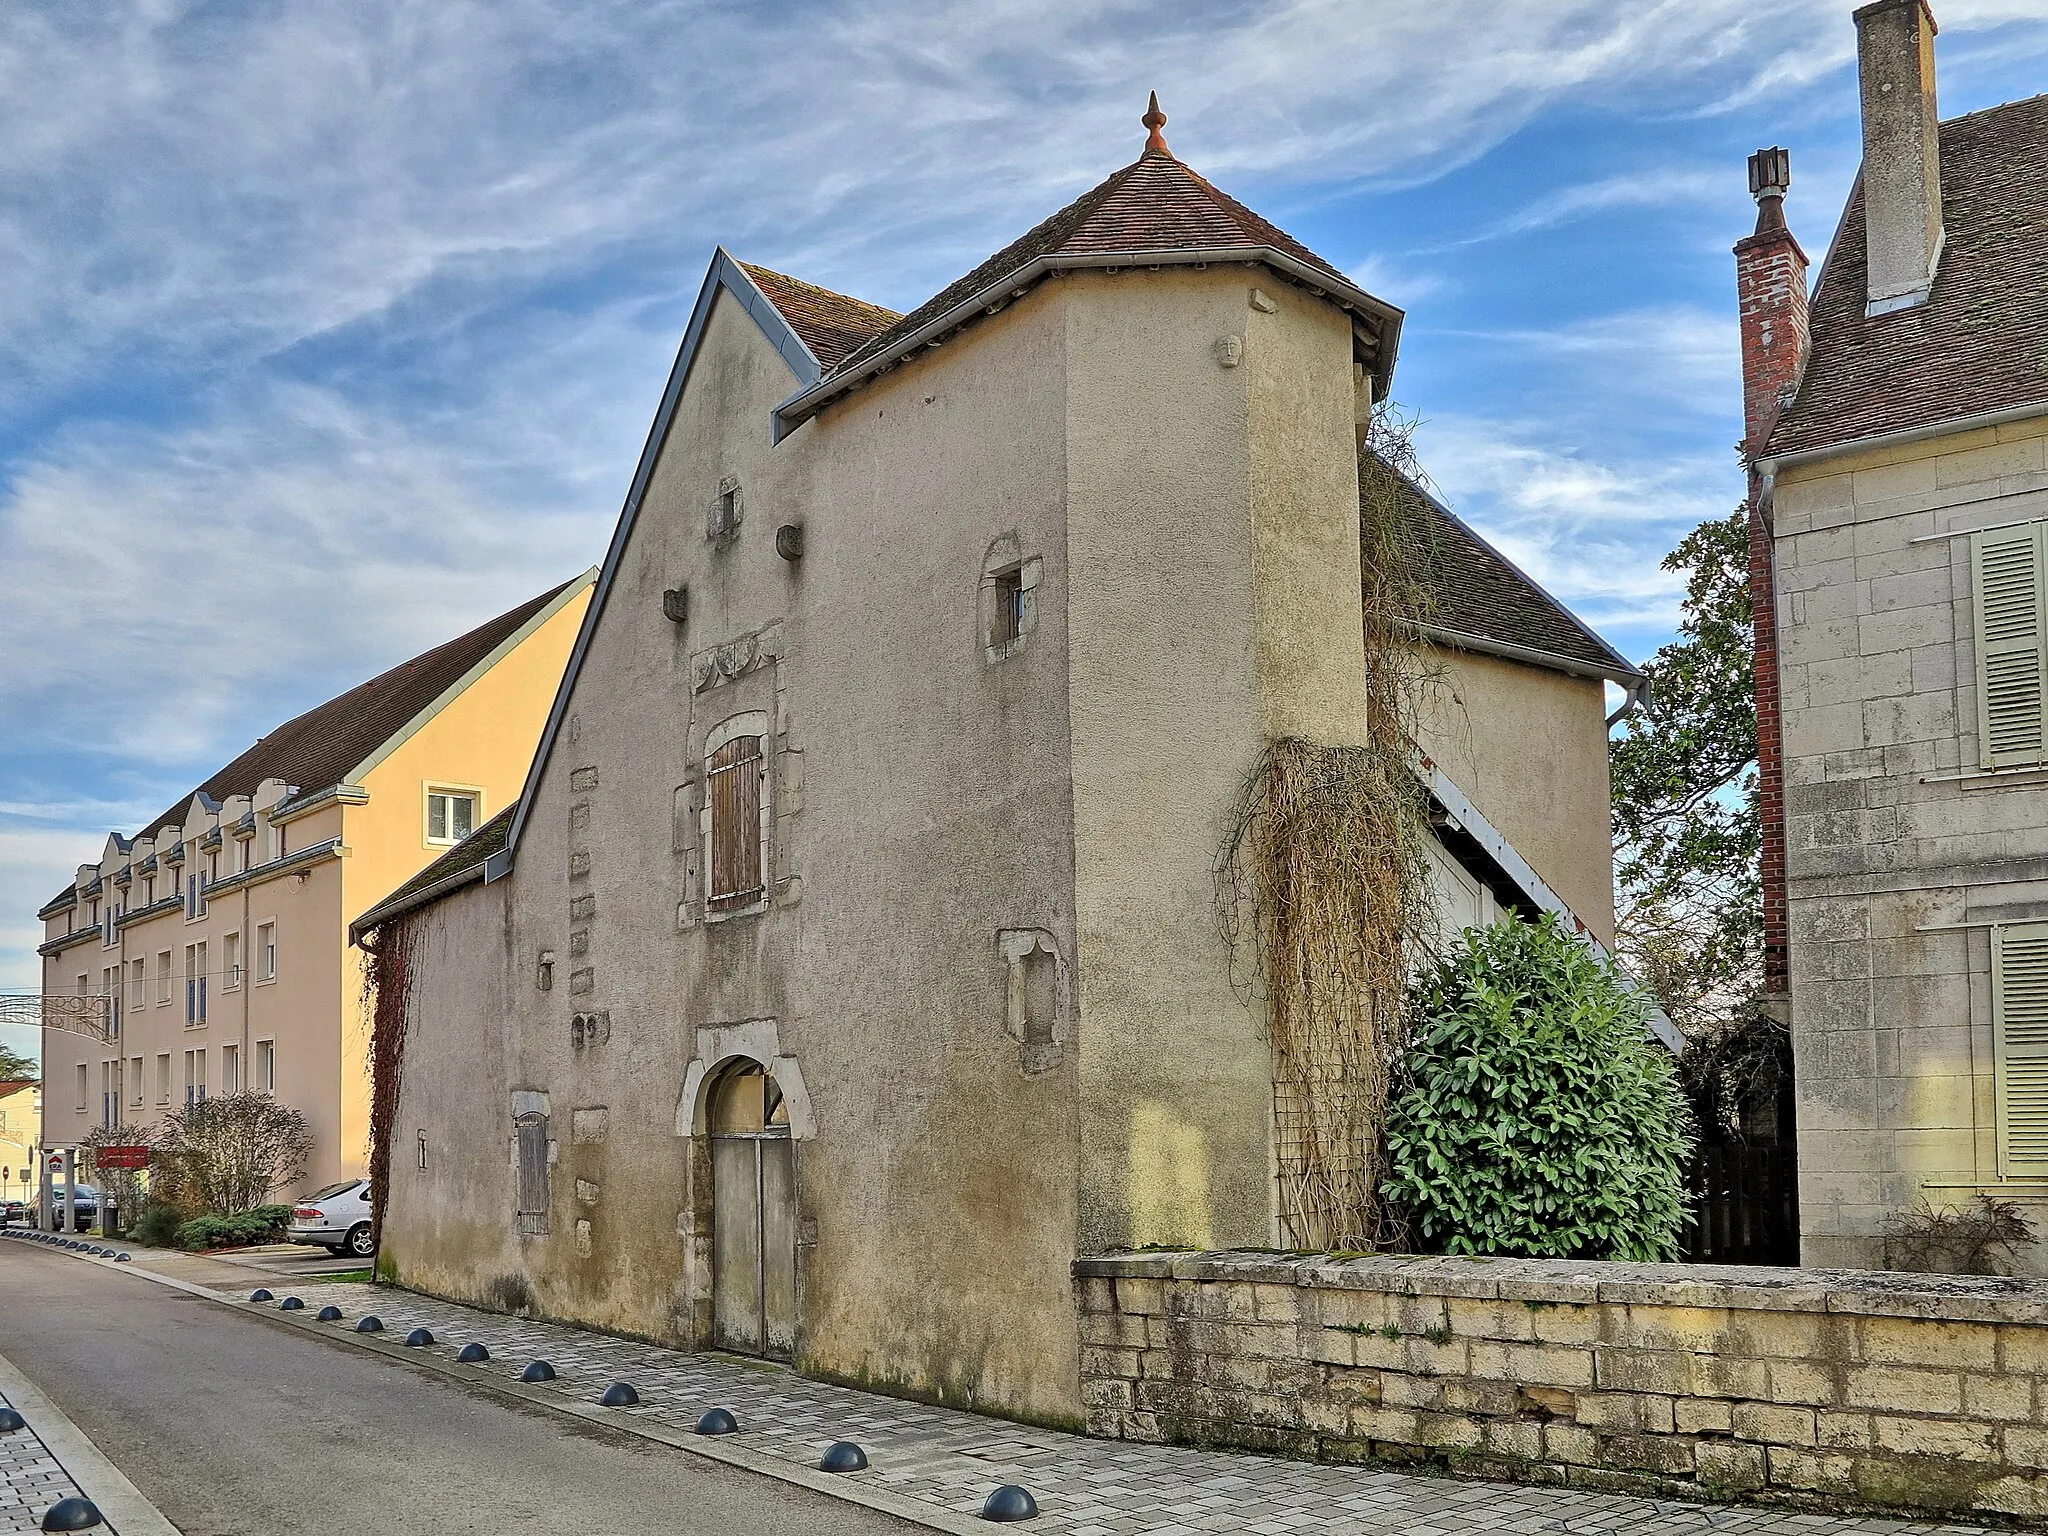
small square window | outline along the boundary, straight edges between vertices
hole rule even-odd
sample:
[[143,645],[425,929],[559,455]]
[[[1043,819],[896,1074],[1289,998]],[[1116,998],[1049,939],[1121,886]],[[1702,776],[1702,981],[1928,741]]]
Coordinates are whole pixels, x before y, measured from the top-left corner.
[[430,791],[427,797],[427,841],[431,843],[456,843],[469,836],[474,829],[477,809],[476,795],[449,791]]

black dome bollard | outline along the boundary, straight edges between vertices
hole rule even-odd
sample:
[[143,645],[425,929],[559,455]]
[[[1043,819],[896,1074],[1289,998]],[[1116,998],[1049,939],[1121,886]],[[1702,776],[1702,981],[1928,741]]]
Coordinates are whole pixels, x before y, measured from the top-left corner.
[[316,1315],[316,1321],[328,1322],[341,1319],[343,1315],[340,1308],[329,1305],[322,1307]]
[[986,1499],[979,1518],[996,1523],[1018,1522],[1036,1517],[1039,1512],[1034,1499],[1027,1490],[1017,1485],[1002,1485],[993,1491]]
[[81,1497],[67,1497],[52,1505],[45,1513],[41,1522],[41,1529],[46,1532],[75,1532],[103,1525],[103,1516],[91,1501]]
[[405,1341],[406,1347],[421,1347],[430,1346],[435,1343],[435,1339],[430,1330],[424,1327],[413,1329],[406,1337]]
[[599,1400],[600,1405],[615,1408],[637,1406],[640,1400],[637,1392],[628,1382],[618,1381],[611,1384],[602,1395]]
[[17,1411],[10,1407],[0,1406],[0,1434],[9,1433],[23,1429],[26,1422]]
[[550,1362],[543,1360],[536,1360],[526,1365],[519,1378],[520,1382],[533,1383],[552,1381],[556,1379],[556,1373]]
[[458,1363],[480,1363],[489,1361],[491,1357],[489,1351],[483,1344],[473,1342],[462,1347],[457,1357]]
[[708,1411],[701,1416],[695,1427],[695,1434],[711,1436],[731,1434],[739,1431],[739,1425],[734,1415],[722,1406]]
[[295,1296],[288,1296],[279,1303],[280,1310],[289,1311],[302,1310],[305,1304],[302,1299]]
[[829,1445],[820,1458],[819,1469],[829,1473],[848,1473],[867,1469],[868,1461],[862,1449],[855,1442],[839,1441]]
[[268,1289],[259,1287],[250,1294],[249,1298],[250,1302],[267,1302],[274,1299],[273,1295]]
[[358,1321],[355,1328],[356,1332],[366,1334],[380,1332],[384,1329],[381,1319],[374,1315],[366,1315]]
[[117,1254],[115,1257],[115,1262],[131,1262],[131,1255],[125,1251]]

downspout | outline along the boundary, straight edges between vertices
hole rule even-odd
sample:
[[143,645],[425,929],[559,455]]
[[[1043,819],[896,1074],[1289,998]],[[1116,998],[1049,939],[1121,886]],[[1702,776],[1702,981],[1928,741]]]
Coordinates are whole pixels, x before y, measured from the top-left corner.
[[1612,713],[1606,716],[1605,725],[1611,730],[1617,723],[1631,715],[1639,708],[1649,715],[1654,716],[1652,689],[1652,680],[1644,675],[1631,683],[1622,683],[1625,699]]

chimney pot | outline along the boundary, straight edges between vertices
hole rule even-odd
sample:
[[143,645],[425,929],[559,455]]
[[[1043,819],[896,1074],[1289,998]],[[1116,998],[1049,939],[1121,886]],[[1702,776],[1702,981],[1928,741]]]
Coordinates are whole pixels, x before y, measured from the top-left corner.
[[1934,55],[1935,21],[1925,0],[1877,0],[1855,11],[1863,135],[1862,189],[1867,267],[1867,313],[1874,316],[1924,303],[1930,291],[1944,242]]

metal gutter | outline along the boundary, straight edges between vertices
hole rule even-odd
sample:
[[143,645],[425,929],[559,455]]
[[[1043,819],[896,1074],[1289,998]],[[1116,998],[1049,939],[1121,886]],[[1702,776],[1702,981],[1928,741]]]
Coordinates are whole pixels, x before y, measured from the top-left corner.
[[[1549,887],[1512,845],[1484,816],[1458,786],[1430,758],[1419,756],[1412,762],[1415,771],[1460,832],[1472,838],[1538,908],[1559,915],[1598,956],[1613,965],[1612,955],[1553,889]],[[1616,965],[1616,973],[1627,990],[1643,1002],[1651,1032],[1676,1055],[1683,1047],[1683,1037],[1652,994]]]
[[1555,653],[1435,625],[1418,623],[1409,626],[1423,637],[1456,648],[1532,664],[1572,675],[1614,682],[1625,687],[1644,682],[1645,674],[1638,670],[1601,666]]
[[2048,399],[2039,402],[1942,420],[1911,428],[1854,439],[1840,443],[1759,458],[1754,464],[1760,474],[1772,478],[1784,468],[1816,462],[1835,456],[1906,445],[1928,439],[2048,416]]
[[1404,312],[1375,298],[1344,279],[1322,271],[1268,244],[1247,245],[1197,250],[1173,248],[1121,252],[1052,254],[1040,256],[980,289],[854,367],[829,375],[799,391],[774,409],[780,435],[789,432],[837,398],[979,316],[1006,305],[1049,274],[1077,270],[1117,270],[1179,266],[1265,265],[1321,296],[1337,295],[1343,308],[1357,308],[1383,325],[1374,372],[1374,399],[1383,398],[1390,384]]
[[270,810],[269,819],[271,826],[284,825],[334,804],[357,806],[367,804],[370,798],[368,791],[358,785],[347,783],[337,783],[302,798],[280,802]]

